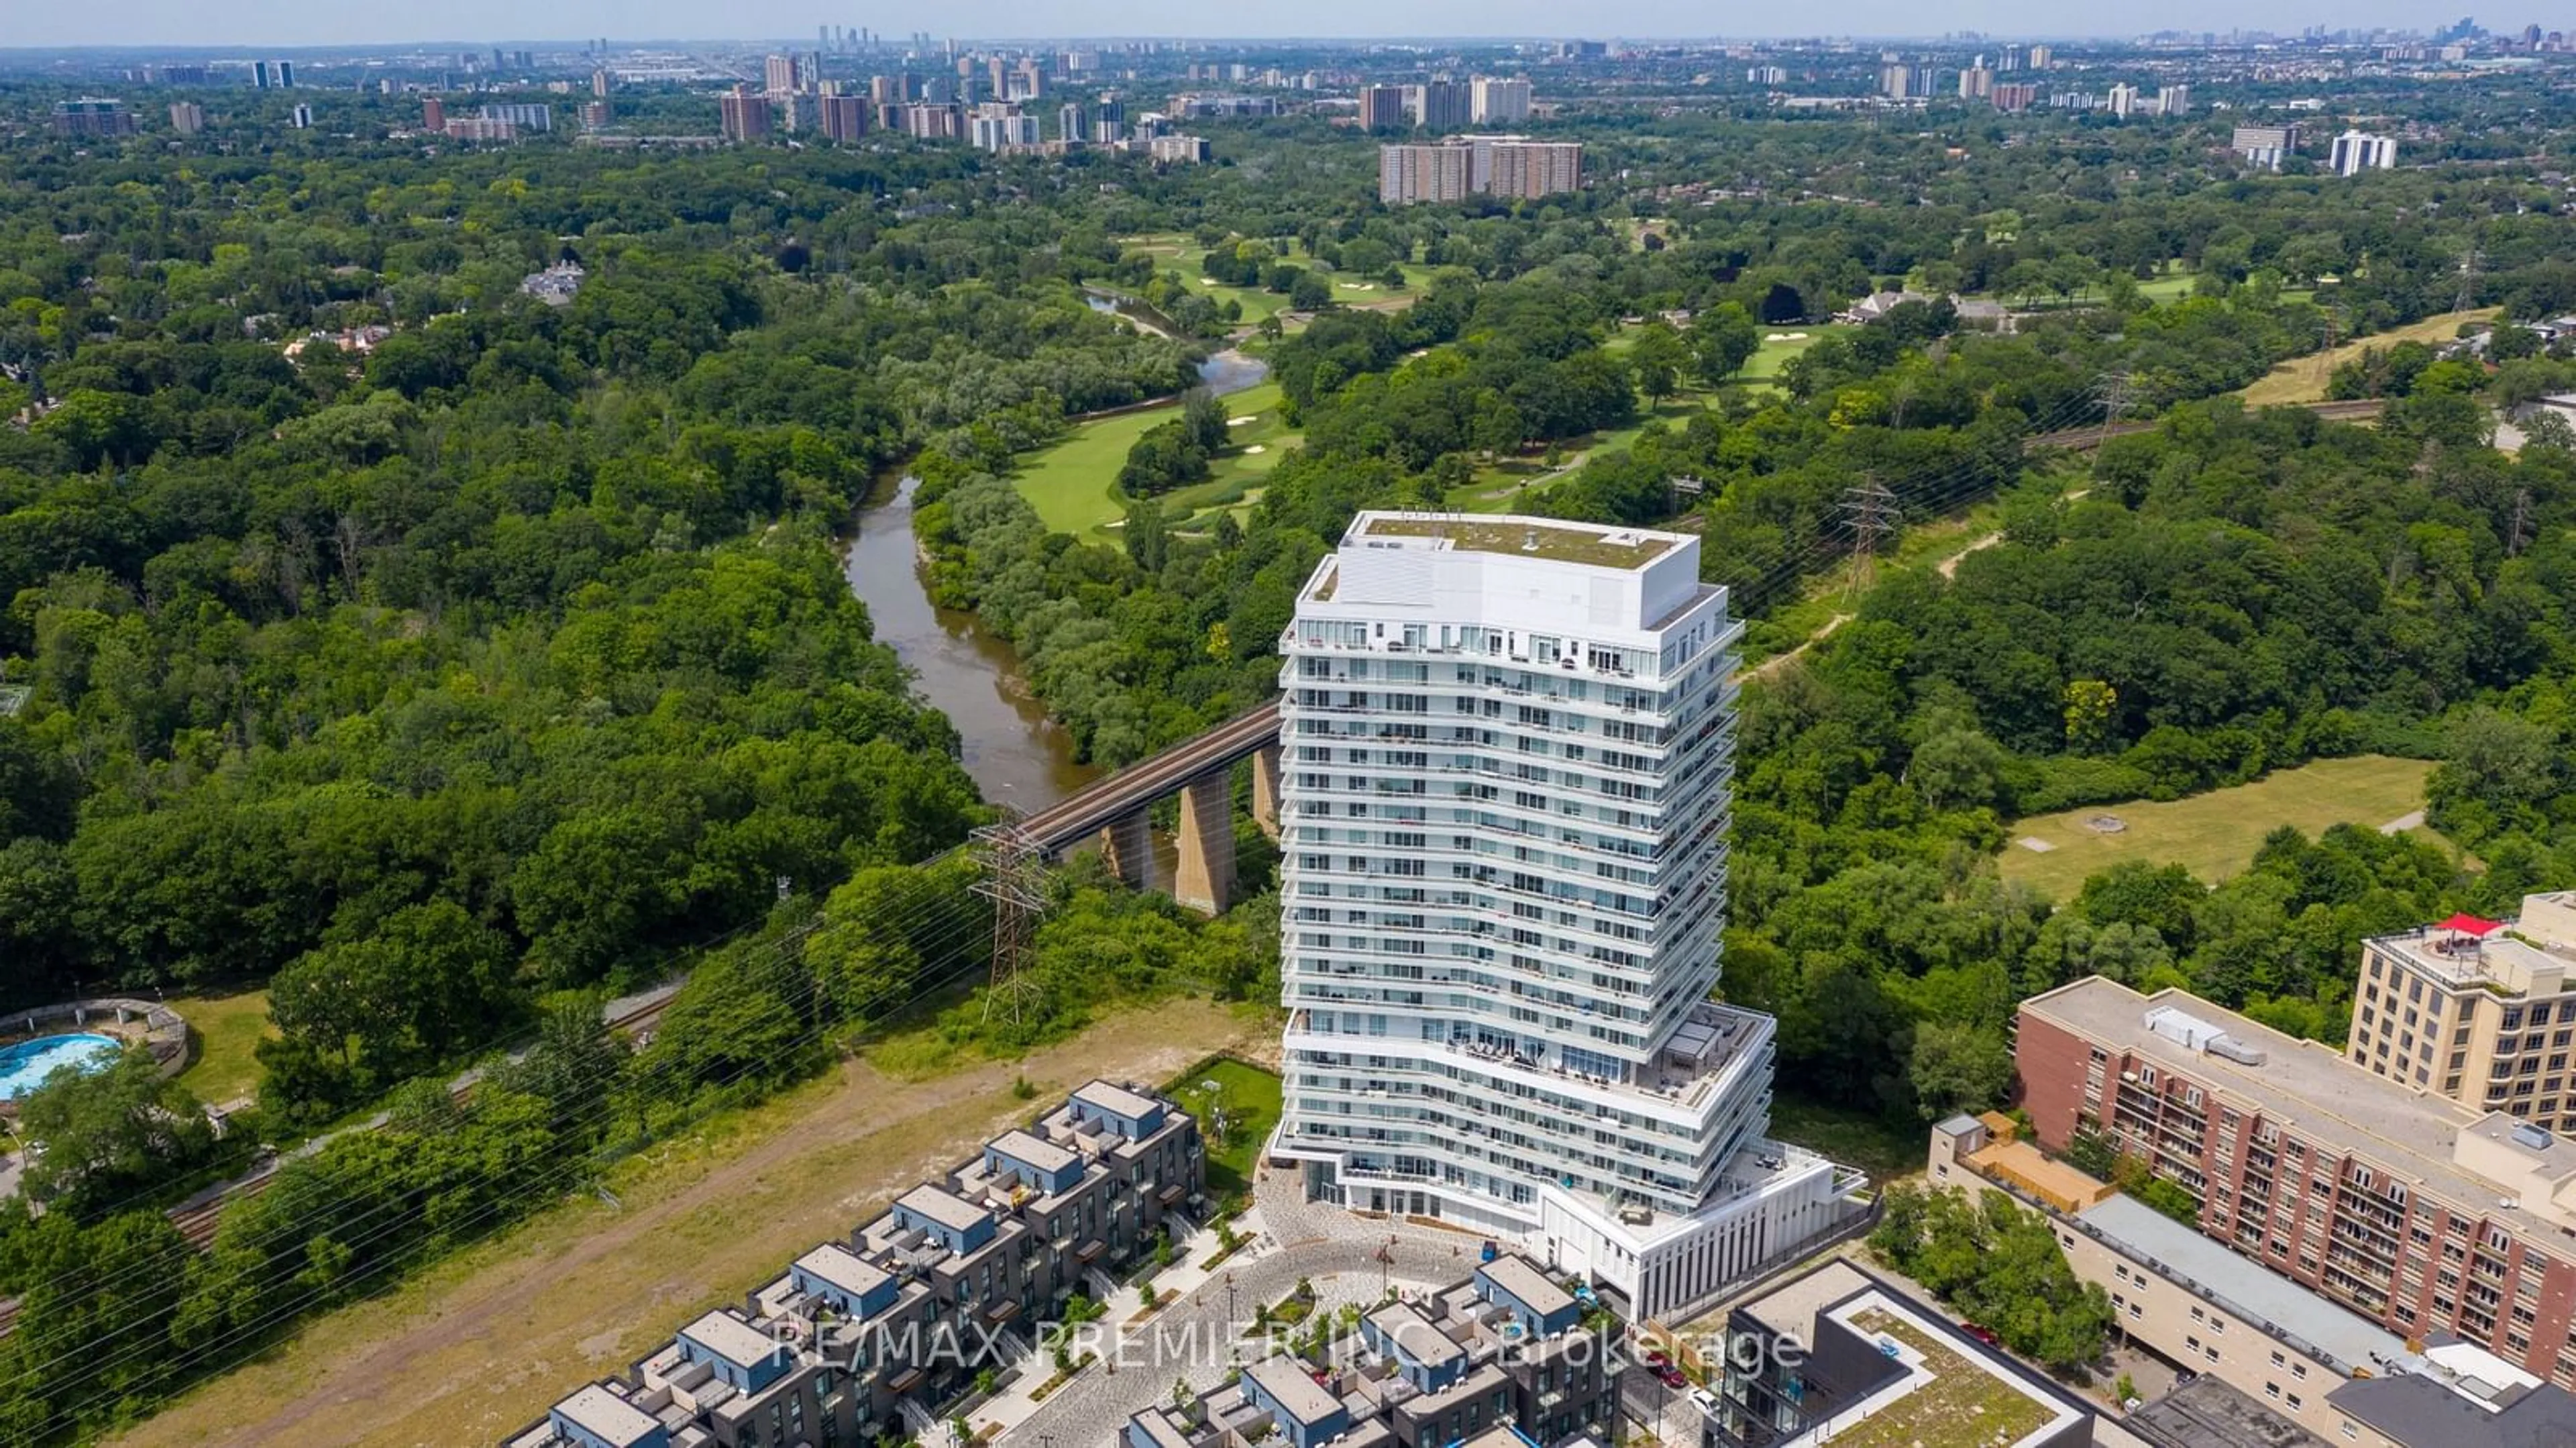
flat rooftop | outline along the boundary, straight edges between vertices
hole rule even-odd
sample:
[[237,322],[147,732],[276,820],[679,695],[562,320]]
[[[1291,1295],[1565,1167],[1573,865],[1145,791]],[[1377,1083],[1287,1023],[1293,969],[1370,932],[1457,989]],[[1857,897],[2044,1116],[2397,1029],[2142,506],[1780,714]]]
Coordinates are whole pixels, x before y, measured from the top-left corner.
[[794,1265],[817,1279],[854,1295],[862,1295],[890,1281],[890,1274],[864,1260],[840,1245],[828,1243],[814,1249],[798,1259]]
[[2325,1448],[2325,1442],[2214,1376],[2204,1375],[2125,1417],[2126,1428],[2157,1448]]
[[684,1335],[738,1366],[750,1367],[768,1360],[782,1345],[729,1312],[710,1311],[683,1329]]
[[2402,1339],[2133,1198],[2116,1195],[2078,1214],[2077,1220],[2134,1260],[2145,1262],[2238,1317],[2298,1340],[2348,1371],[2399,1357],[2406,1349]]
[[1839,1423],[1814,1439],[1837,1448],[1909,1448],[1966,1441],[2003,1448],[2036,1443],[2091,1415],[2022,1376],[2000,1356],[1972,1350],[1935,1323],[1937,1314],[1880,1285],[1827,1311],[1826,1316],[1879,1346],[1904,1372],[1897,1380],[1836,1413]]
[[2006,1175],[2068,1210],[2082,1210],[2109,1190],[2108,1186],[2069,1164],[2048,1158],[2028,1141],[2018,1139],[1992,1142],[1965,1157],[1969,1165],[1981,1172]]
[[2527,994],[2521,984],[2537,974],[2576,972],[2576,960],[2495,931],[2482,937],[2468,932],[2431,927],[2372,939],[2371,943],[2425,976],[2453,987],[2489,989],[2512,998]]
[[2493,1384],[2446,1379],[2432,1363],[2423,1368],[2342,1383],[2326,1396],[2330,1407],[2396,1442],[2433,1448],[2565,1448],[2576,1441],[2576,1397],[2550,1384],[2499,1389]]
[[961,1231],[986,1220],[990,1214],[984,1207],[966,1201],[941,1187],[924,1183],[898,1199],[898,1205],[940,1224]]
[[1403,1355],[1428,1367],[1439,1367],[1464,1356],[1466,1351],[1418,1307],[1408,1302],[1400,1301],[1380,1308],[1370,1314],[1370,1321],[1391,1339]]
[[1548,1316],[1575,1304],[1572,1296],[1548,1278],[1526,1259],[1515,1254],[1506,1254],[1482,1266],[1483,1273],[1497,1286],[1509,1293],[1532,1312]]
[[1363,513],[1345,536],[1343,547],[1368,546],[1373,540],[1407,546],[1519,556],[1598,567],[1635,568],[1652,561],[1686,540],[1683,534],[1515,515],[1415,514]]
[[1130,1421],[1142,1425],[1159,1448],[1191,1448],[1189,1433],[1179,1424],[1175,1422],[1168,1410],[1157,1405],[1139,1413]]
[[1837,1258],[1743,1305],[1739,1309],[1778,1335],[1812,1346],[1815,1322],[1827,1307],[1877,1286],[1874,1280],[1847,1262]]
[[1014,1129],[991,1141],[990,1147],[1008,1157],[1050,1175],[1080,1161],[1079,1154],[1067,1148],[1039,1138],[1023,1130]]
[[1074,1099],[1102,1108],[1126,1118],[1140,1119],[1152,1114],[1159,1102],[1121,1086],[1102,1080],[1094,1080],[1072,1093]]
[[1265,1358],[1246,1367],[1243,1372],[1298,1422],[1311,1424],[1324,1420],[1341,1407],[1340,1400],[1320,1385],[1292,1358],[1276,1356]]
[[554,1411],[576,1426],[620,1448],[640,1443],[662,1426],[658,1420],[601,1385],[592,1384],[555,1405]]
[[[2091,977],[2026,1000],[2023,1013],[2183,1072],[2251,1105],[2287,1133],[2359,1157],[2411,1179],[2457,1205],[2536,1235],[2554,1229],[2559,1222],[2526,1206],[2499,1206],[2511,1189],[2463,1170],[2452,1159],[2458,1136],[2481,1120],[2480,1114],[2443,1097],[2405,1087],[2349,1062],[2334,1047],[2289,1036],[2173,987],[2148,997],[2106,978]],[[2163,1006],[2205,1022],[2266,1056],[2262,1065],[2249,1065],[2194,1049],[2146,1027],[2145,1014]]]
[[1499,1424],[1465,1440],[1455,1448],[1538,1448],[1534,1441],[1507,1422]]

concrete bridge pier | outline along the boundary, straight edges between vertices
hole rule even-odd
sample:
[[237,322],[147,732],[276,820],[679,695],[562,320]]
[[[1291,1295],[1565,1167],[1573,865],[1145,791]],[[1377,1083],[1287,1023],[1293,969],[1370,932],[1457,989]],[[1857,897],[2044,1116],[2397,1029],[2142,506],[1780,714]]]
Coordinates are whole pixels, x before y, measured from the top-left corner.
[[1178,859],[1174,898],[1184,905],[1218,915],[1229,907],[1236,878],[1232,821],[1231,770],[1221,766],[1190,778],[1179,790]]
[[1274,842],[1281,838],[1279,803],[1280,786],[1281,748],[1275,743],[1257,750],[1251,757],[1252,775],[1251,801],[1253,817],[1260,828]]
[[1113,820],[1099,832],[1102,854],[1114,878],[1131,888],[1148,889],[1154,887],[1155,865],[1149,810],[1141,809]]

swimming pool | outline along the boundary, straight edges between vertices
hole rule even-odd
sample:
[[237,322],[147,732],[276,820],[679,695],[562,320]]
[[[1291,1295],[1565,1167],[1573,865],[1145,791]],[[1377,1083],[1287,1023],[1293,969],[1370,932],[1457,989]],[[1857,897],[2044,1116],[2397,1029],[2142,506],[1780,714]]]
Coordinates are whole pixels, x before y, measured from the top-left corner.
[[16,1099],[31,1093],[52,1072],[68,1065],[91,1071],[102,1069],[122,1046],[116,1038],[94,1033],[74,1033],[43,1037],[0,1048],[0,1099]]

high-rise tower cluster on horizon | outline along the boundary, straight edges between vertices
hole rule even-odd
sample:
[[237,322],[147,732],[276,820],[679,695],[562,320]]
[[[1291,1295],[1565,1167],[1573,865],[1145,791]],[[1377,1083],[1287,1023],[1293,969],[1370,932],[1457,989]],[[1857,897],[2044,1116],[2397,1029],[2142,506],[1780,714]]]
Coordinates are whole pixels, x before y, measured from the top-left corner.
[[1288,1103],[1273,1154],[1304,1162],[1309,1193],[1357,1209],[1428,1215],[1527,1241],[1562,1270],[1595,1274],[1643,1317],[1684,1310],[1845,1219],[1851,1176],[1814,1156],[1767,1140],[1773,1057],[1771,1018],[1712,1002],[1725,909],[1737,636],[1724,589],[1700,582],[1696,537],[1542,519],[1364,513],[1308,580],[1282,643],[1283,986]]

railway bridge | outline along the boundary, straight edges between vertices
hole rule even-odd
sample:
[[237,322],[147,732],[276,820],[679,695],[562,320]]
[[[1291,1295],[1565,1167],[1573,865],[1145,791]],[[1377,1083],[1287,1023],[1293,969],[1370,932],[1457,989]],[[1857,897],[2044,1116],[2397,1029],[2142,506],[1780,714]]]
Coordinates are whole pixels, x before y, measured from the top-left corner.
[[1018,822],[1015,831],[1044,858],[1058,858],[1077,846],[1097,838],[1114,875],[1131,887],[1156,884],[1150,825],[1150,809],[1165,797],[1178,797],[1177,863],[1170,891],[1183,905],[1220,914],[1231,904],[1235,881],[1231,772],[1237,762],[1253,760],[1253,815],[1262,828],[1276,839],[1279,819],[1279,709],[1275,699],[1161,753],[1106,776]]

